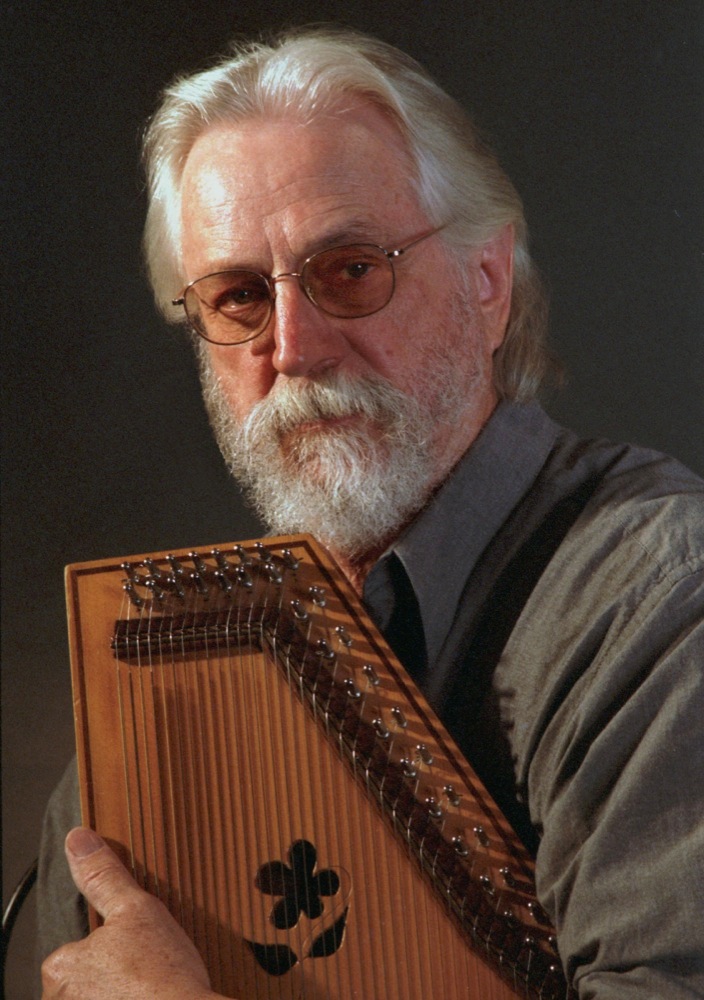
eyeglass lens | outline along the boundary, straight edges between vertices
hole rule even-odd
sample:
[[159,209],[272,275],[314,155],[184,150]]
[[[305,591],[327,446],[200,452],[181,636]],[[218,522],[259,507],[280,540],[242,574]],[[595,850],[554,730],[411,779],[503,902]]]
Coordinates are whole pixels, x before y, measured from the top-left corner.
[[[394,273],[392,265],[384,251],[372,245],[357,245],[329,249],[312,256],[303,266],[300,276],[283,275],[272,282],[288,277],[296,277],[308,298],[325,313],[342,318],[353,318],[369,315],[383,308],[391,298],[394,288]],[[184,304],[188,318],[200,335],[213,342],[223,344],[242,343],[255,337],[267,326],[273,309],[273,294],[270,282],[264,275],[244,270],[231,270],[207,276],[194,282],[185,293]]]

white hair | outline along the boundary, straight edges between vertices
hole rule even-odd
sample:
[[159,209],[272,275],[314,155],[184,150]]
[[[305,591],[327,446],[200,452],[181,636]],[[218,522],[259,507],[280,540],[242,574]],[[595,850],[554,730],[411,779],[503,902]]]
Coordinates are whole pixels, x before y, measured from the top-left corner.
[[184,284],[180,245],[180,187],[186,159],[197,138],[212,126],[260,120],[293,120],[304,123],[340,113],[360,98],[374,104],[396,124],[408,150],[411,175],[421,205],[433,225],[448,224],[440,236],[458,256],[489,241],[504,225],[512,224],[515,232],[514,278],[511,310],[504,343],[494,357],[494,384],[501,397],[527,399],[535,393],[549,365],[544,341],[547,309],[538,276],[529,255],[527,230],[520,196],[460,106],[446,94],[412,58],[383,42],[349,30],[316,29],[290,31],[269,44],[255,42],[240,46],[214,67],[177,81],[167,89],[146,133],[145,148],[150,200],[145,233],[145,254],[157,304],[170,321],[183,321],[183,313],[171,306]]

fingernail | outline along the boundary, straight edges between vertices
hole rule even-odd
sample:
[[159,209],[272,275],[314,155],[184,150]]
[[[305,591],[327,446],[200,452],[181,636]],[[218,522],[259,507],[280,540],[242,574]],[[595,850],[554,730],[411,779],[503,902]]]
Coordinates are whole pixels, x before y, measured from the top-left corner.
[[87,828],[78,828],[71,831],[68,835],[66,841],[66,845],[71,854],[78,858],[86,857],[104,846],[103,840],[93,831]]

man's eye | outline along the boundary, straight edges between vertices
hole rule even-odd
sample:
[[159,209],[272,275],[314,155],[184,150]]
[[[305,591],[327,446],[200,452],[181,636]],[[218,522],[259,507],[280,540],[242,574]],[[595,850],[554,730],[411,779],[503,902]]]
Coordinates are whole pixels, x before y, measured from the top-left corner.
[[248,307],[259,305],[269,298],[266,289],[257,283],[240,285],[231,286],[219,293],[212,303],[214,309],[225,314],[238,311]]
[[253,299],[253,294],[251,289],[246,289],[238,288],[236,289],[231,289],[221,294],[218,298],[215,304],[216,308],[221,309],[226,309],[230,307],[238,307],[250,303]]
[[372,269],[374,265],[369,262],[360,261],[351,263],[346,266],[343,276],[355,279],[360,279],[366,276]]

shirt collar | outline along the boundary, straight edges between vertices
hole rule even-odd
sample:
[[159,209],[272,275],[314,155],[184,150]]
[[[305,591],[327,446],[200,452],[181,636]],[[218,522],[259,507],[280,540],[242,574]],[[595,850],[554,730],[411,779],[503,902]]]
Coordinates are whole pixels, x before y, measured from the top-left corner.
[[499,404],[480,434],[431,501],[390,549],[401,560],[418,599],[425,636],[429,666],[434,663],[450,628],[464,586],[483,551],[536,478],[556,440],[560,429],[536,403],[522,404],[504,401]]

